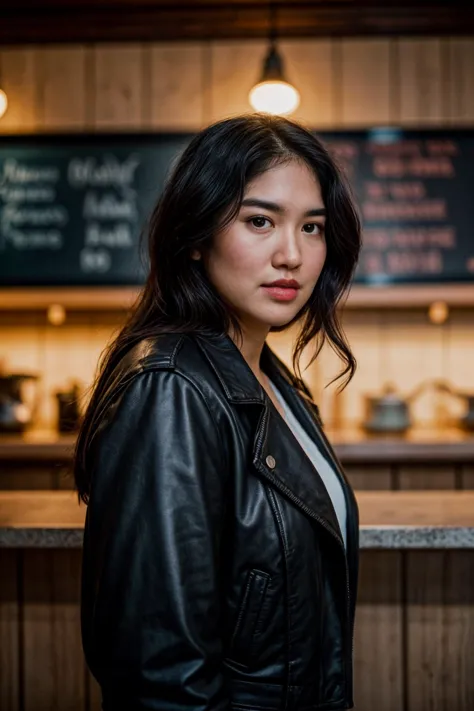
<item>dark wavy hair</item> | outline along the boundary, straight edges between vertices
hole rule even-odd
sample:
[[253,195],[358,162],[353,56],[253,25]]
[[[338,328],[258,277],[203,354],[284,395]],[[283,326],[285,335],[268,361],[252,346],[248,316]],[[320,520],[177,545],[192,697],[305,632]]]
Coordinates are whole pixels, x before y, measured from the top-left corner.
[[242,332],[235,314],[223,301],[207,277],[201,260],[191,259],[191,252],[196,249],[202,252],[210,247],[214,236],[236,218],[248,183],[275,165],[296,159],[304,162],[319,180],[323,200],[327,213],[325,230],[327,247],[325,264],[309,300],[290,323],[269,329],[280,333],[301,320],[301,327],[293,354],[293,367],[298,379],[302,379],[299,363],[302,352],[309,342],[316,338],[313,362],[327,339],[346,366],[334,380],[347,376],[342,387],[346,386],[355,373],[356,363],[338,318],[337,306],[350,285],[359,255],[361,243],[360,221],[348,186],[341,172],[325,147],[311,132],[297,123],[284,118],[261,114],[251,114],[219,121],[194,136],[175,165],[152,213],[147,231],[149,269],[145,285],[127,320],[116,337],[103,352],[89,403],[82,420],[74,458],[74,475],[79,497],[87,504],[90,484],[86,455],[100,416],[101,402],[109,377],[117,363],[134,344],[163,332],[194,332],[203,335],[231,333],[242,340]]

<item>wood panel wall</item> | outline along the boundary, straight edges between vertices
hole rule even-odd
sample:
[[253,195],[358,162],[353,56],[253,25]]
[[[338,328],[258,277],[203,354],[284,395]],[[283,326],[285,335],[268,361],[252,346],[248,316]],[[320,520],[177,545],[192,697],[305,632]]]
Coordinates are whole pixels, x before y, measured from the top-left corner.
[[[0,133],[83,131],[198,130],[213,120],[249,110],[247,94],[259,73],[266,42],[250,41],[107,45],[39,46],[0,48],[0,82],[9,97],[9,109],[0,122]],[[286,40],[281,42],[289,78],[301,89],[302,101],[295,118],[316,129],[360,127],[393,124],[404,126],[474,126],[474,38],[380,38],[360,39]],[[474,341],[474,310],[455,310],[443,326],[431,325],[424,310],[381,312],[349,312],[345,319],[346,332],[359,364],[357,376],[339,396],[334,386],[324,387],[339,370],[339,363],[330,349],[325,349],[305,375],[328,426],[358,422],[364,417],[364,394],[375,394],[389,381],[405,394],[425,379],[443,376],[456,387],[474,391],[474,373],[471,363]],[[108,316],[90,313],[79,319],[70,317],[61,328],[48,325],[43,316],[0,316],[0,356],[6,368],[38,370],[42,375],[42,405],[38,420],[42,426],[53,427],[56,413],[53,393],[74,377],[90,385],[100,353],[119,324]],[[416,423],[429,426],[435,421],[445,424],[462,413],[462,403],[437,398],[428,390],[413,406]],[[289,364],[292,333],[271,337],[270,342]]]
[[[471,652],[474,642],[474,555],[472,551],[363,551],[354,647],[356,708],[362,711],[471,711],[474,706],[474,677],[472,673]],[[79,598],[81,552],[77,550],[29,550],[19,551],[0,549],[0,568],[2,572],[0,591],[0,708],[5,711],[100,711],[100,692],[95,681],[87,671],[81,647]]]

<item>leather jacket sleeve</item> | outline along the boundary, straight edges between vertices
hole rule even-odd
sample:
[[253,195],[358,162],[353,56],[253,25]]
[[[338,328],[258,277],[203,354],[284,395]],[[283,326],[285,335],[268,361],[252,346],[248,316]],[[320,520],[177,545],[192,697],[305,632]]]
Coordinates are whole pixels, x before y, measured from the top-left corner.
[[219,600],[219,547],[224,518],[225,463],[216,423],[201,392],[186,376],[175,372],[157,370],[136,375],[126,388],[119,401],[110,407],[109,420],[98,434],[94,447],[92,485],[85,526],[82,590],[82,629],[84,650],[89,667],[101,686],[105,711],[120,709],[200,710],[222,710],[230,708],[222,671],[221,614]]

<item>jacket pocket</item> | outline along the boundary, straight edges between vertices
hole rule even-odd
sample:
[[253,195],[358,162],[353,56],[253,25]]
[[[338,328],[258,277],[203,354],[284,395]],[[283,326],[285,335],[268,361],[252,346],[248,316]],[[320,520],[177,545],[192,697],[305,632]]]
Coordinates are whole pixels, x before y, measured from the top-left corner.
[[259,637],[264,627],[265,620],[267,616],[268,589],[271,578],[269,574],[253,568],[248,575],[239,609],[237,618],[230,645],[230,658],[247,666],[255,655]]

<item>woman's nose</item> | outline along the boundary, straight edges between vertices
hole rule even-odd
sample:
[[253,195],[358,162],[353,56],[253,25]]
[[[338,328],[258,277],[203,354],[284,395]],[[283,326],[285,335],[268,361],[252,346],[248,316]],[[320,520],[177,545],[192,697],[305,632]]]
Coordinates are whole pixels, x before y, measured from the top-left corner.
[[284,264],[293,269],[301,264],[302,258],[301,253],[301,249],[298,238],[293,231],[286,230],[282,235],[275,255],[275,259],[280,265]]

